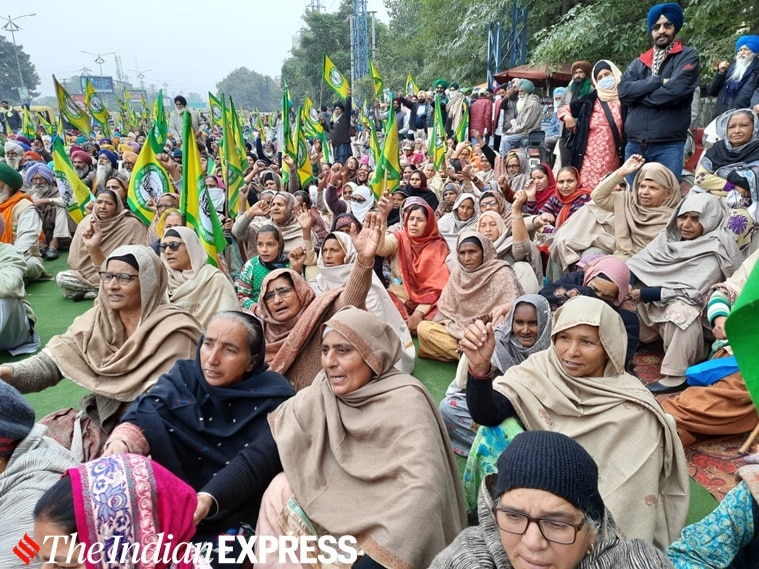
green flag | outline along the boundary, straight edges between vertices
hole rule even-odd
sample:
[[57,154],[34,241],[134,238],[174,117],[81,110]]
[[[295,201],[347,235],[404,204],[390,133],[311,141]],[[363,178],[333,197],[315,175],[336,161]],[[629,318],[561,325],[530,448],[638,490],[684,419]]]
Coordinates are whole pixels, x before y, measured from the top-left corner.
[[759,411],[759,350],[757,350],[757,340],[759,340],[759,329],[756,324],[759,314],[759,265],[756,265],[751,272],[747,281],[733,306],[725,325],[726,333],[747,389],[755,406]]
[[392,192],[400,186],[402,174],[400,166],[398,131],[395,119],[395,111],[391,104],[385,127],[385,138],[382,147],[382,151],[372,178],[370,184],[374,193],[377,198],[381,197],[383,191]]
[[435,95],[435,99],[433,129],[431,139],[429,142],[428,153],[431,157],[436,170],[440,170],[444,162],[446,153],[446,134],[442,117],[439,95]]
[[79,105],[66,91],[64,87],[60,84],[53,75],[53,78],[59,109],[69,123],[81,133],[88,137],[90,136],[91,132],[90,118],[87,113]]
[[375,98],[379,99],[384,89],[383,81],[376,67],[371,60],[369,64],[370,68],[370,72],[373,82],[373,86],[374,94]]
[[226,101],[222,94],[222,128],[223,136],[222,143],[223,147],[220,152],[222,171],[227,194],[228,204],[228,211],[231,216],[236,217],[238,211],[239,201],[239,190],[244,182],[243,177],[244,170],[241,164],[235,133],[235,126],[232,124],[235,119],[226,107]]
[[154,150],[155,144],[155,126],[148,132],[148,139],[141,149],[131,175],[129,185],[127,201],[132,212],[148,226],[152,223],[155,213],[148,203],[150,199],[155,204],[163,194],[173,192],[174,189],[168,174],[158,159]]
[[461,142],[468,139],[469,123],[469,106],[465,98],[462,102],[462,114],[461,119],[455,130],[455,137],[457,142]]
[[158,95],[153,104],[153,127],[150,129],[153,135],[150,139],[150,142],[153,146],[153,152],[156,154],[163,152],[168,136],[168,125],[164,108],[162,89],[159,91]]
[[215,96],[210,92],[208,92],[210,113],[212,120],[214,126],[222,127],[223,123],[223,113],[222,102]]
[[349,84],[346,78],[337,68],[327,55],[325,53],[324,58],[323,77],[325,81],[341,99],[345,100],[348,96]]

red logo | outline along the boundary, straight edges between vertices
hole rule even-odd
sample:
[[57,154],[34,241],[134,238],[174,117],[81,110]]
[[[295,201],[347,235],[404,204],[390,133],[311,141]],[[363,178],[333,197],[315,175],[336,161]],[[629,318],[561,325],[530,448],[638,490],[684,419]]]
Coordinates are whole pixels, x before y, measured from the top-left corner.
[[13,549],[13,553],[27,566],[34,558],[36,553],[40,551],[40,547],[26,532],[23,537]]

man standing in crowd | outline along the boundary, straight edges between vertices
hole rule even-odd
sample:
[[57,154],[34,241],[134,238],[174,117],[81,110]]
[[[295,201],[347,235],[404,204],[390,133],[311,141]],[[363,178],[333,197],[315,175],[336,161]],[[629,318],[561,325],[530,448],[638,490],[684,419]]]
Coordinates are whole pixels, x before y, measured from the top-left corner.
[[671,170],[677,177],[681,176],[684,159],[684,147],[691,121],[691,106],[693,94],[699,83],[699,57],[696,50],[686,46],[676,37],[684,22],[684,16],[681,7],[673,2],[652,6],[647,17],[647,28],[652,36],[654,46],[634,60],[625,71],[618,88],[619,99],[628,109],[625,125],[625,130],[628,140],[625,151],[625,160],[634,154],[640,154],[650,162],[659,162]]
[[736,42],[736,55],[735,60],[732,64],[726,60],[719,63],[718,69],[707,90],[709,96],[717,96],[717,101],[714,114],[715,118],[728,110],[753,107],[755,113],[759,113],[759,35],[743,35]]
[[347,98],[345,102],[338,101],[335,105],[334,112],[334,118],[330,133],[330,139],[334,152],[333,156],[335,161],[341,164],[345,163],[352,153],[351,145],[350,126],[352,103],[351,91],[349,89]]
[[185,97],[179,95],[174,98],[175,110],[171,113],[169,129],[177,143],[181,145],[183,126],[183,119],[184,111],[188,110],[191,115],[192,128],[196,133],[199,128],[199,118],[197,112],[193,109],[187,109],[187,101]]
[[493,108],[492,97],[493,93],[491,88],[478,92],[478,97],[473,99],[470,109],[470,128],[468,134],[473,143],[477,141],[473,138],[473,132],[477,131],[485,138],[489,137],[492,131],[492,112]]
[[592,66],[590,62],[582,60],[573,63],[571,69],[572,79],[563,95],[563,104],[566,105],[591,92],[593,89],[590,77],[592,70]]

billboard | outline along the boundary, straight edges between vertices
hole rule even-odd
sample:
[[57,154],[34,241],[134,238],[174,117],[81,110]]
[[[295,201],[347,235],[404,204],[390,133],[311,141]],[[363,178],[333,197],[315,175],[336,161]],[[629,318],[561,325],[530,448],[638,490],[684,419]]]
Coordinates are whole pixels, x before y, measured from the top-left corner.
[[114,93],[113,76],[80,76],[80,84],[82,92],[84,92],[86,88],[86,81],[89,80],[92,84],[95,90],[99,93]]

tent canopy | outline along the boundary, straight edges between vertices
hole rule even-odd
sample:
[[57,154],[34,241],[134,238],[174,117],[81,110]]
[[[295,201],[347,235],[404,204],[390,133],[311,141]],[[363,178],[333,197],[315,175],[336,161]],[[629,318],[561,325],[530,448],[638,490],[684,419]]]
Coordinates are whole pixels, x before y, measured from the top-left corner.
[[546,64],[542,63],[533,65],[522,65],[494,74],[494,79],[500,83],[504,83],[510,79],[519,78],[528,79],[536,83],[541,85],[563,83],[568,83],[572,78],[571,69],[571,65],[567,64]]

